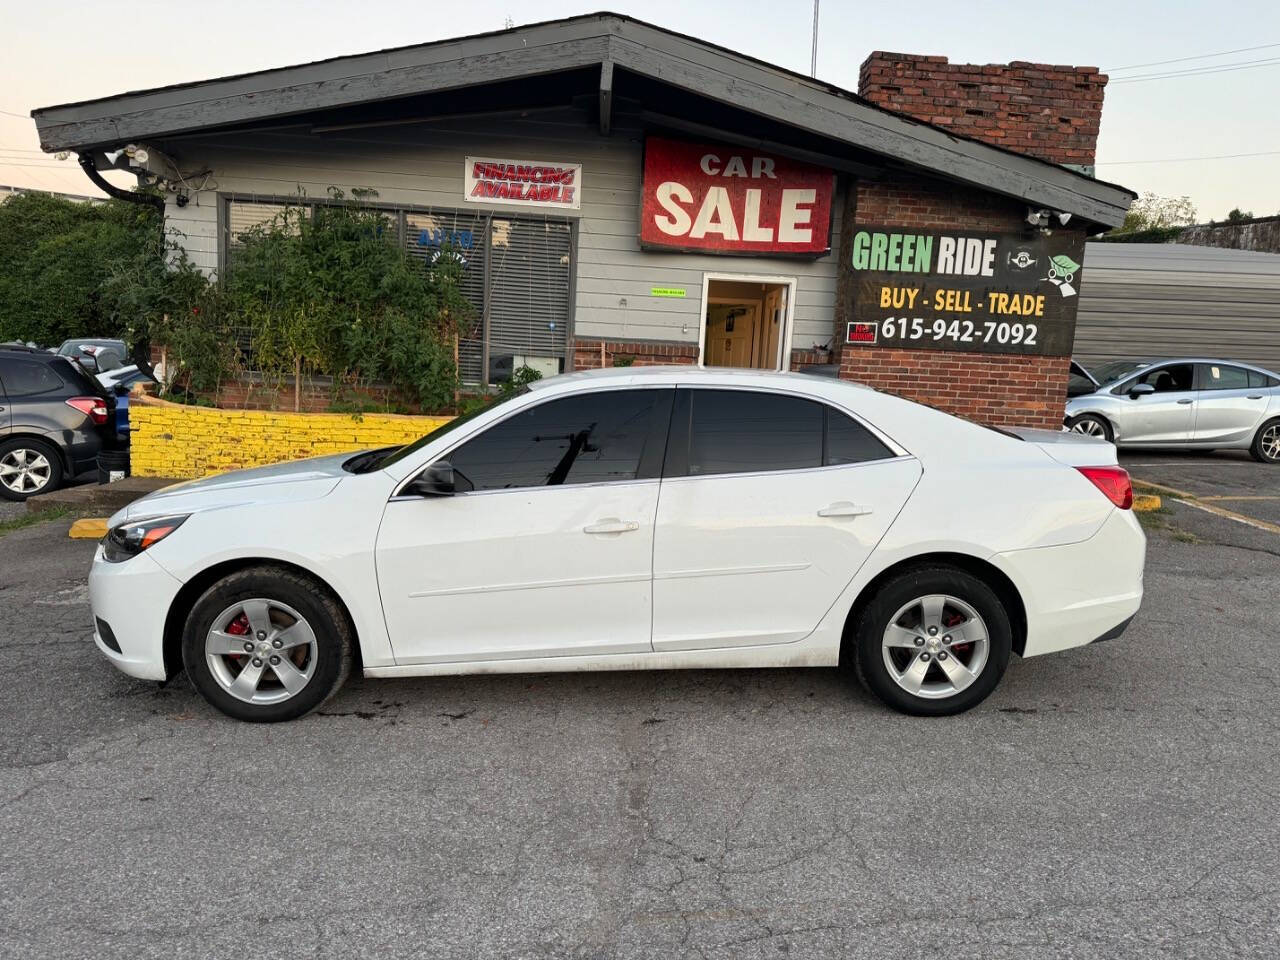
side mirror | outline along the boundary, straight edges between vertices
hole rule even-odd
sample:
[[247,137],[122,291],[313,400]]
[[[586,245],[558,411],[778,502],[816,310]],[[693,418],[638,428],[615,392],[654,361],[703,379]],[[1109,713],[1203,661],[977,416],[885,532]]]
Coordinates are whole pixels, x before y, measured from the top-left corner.
[[404,493],[424,497],[452,496],[456,493],[454,470],[447,461],[437,461],[429,466],[404,488]]
[[1137,399],[1156,393],[1154,385],[1143,383],[1139,383],[1131,387],[1128,394],[1131,399]]

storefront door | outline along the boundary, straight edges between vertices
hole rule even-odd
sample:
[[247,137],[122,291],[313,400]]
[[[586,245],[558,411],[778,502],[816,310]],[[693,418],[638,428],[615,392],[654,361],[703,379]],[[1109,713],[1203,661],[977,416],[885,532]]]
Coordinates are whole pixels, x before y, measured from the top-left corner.
[[720,274],[704,278],[703,316],[700,364],[704,366],[779,370],[788,368],[790,329],[795,280],[790,278],[763,277]]

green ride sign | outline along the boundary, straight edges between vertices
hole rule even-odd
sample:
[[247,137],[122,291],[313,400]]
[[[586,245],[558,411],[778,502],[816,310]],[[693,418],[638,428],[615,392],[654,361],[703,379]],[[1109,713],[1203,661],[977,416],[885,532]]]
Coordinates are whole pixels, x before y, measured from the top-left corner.
[[854,233],[848,254],[853,272],[853,304],[845,334],[848,344],[995,353],[1060,356],[1070,354],[1073,345],[1079,288],[1083,271],[1084,237],[1078,230],[1035,234],[908,230],[896,227],[859,226]]

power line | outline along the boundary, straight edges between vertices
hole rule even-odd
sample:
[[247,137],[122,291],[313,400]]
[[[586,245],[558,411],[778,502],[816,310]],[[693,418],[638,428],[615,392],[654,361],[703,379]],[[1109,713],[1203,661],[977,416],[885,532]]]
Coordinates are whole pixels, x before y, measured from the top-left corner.
[[5,110],[0,110],[0,114],[21,119],[32,119],[26,114],[17,113]]
[[1253,61],[1246,61],[1235,64],[1212,67],[1198,68],[1182,71],[1122,78],[1111,82],[1112,85],[1175,78],[1189,76],[1197,76],[1280,65],[1280,58]]
[[1270,43],[1262,45],[1251,47],[1200,55],[1177,58],[1169,60],[1152,62],[1108,69],[1103,72],[1108,74],[1124,70],[1143,68],[1210,58],[1277,47],[1280,47],[1280,43]]
[[1246,153],[1227,155],[1222,155],[1142,160],[1108,161],[1099,161],[1094,165],[1122,165],[1183,162],[1189,162],[1211,160],[1219,160],[1265,156],[1280,155],[1280,150]]

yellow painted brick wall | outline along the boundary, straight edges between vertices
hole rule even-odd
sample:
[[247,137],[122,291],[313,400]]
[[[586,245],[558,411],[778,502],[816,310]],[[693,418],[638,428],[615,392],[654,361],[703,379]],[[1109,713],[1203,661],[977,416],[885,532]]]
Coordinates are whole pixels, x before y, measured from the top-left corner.
[[452,418],[386,414],[298,414],[290,412],[219,409],[174,404],[151,399],[134,399],[129,408],[132,475],[141,476],[188,478],[303,458],[412,442]]

